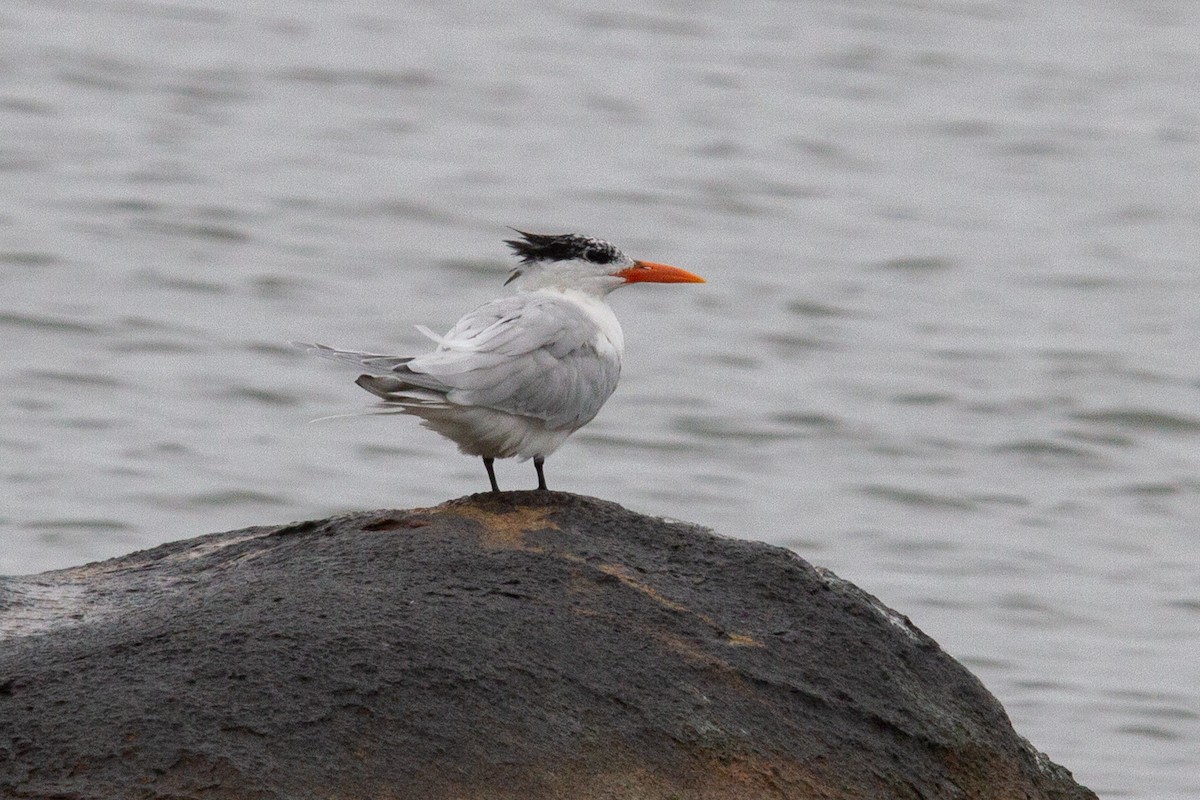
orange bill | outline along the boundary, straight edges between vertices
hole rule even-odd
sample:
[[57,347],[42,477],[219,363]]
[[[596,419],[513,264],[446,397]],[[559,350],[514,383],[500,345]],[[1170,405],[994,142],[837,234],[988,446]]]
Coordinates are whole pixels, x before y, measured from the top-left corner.
[[614,274],[630,282],[687,283],[705,283],[704,279],[694,274],[673,266],[647,261],[635,261],[633,266]]

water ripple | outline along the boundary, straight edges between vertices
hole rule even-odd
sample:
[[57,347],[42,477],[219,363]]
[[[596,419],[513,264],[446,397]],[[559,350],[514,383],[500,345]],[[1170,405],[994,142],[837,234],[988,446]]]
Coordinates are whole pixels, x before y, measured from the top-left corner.
[[783,441],[796,437],[794,432],[740,425],[730,419],[690,416],[683,416],[672,420],[671,428],[679,433],[726,441],[735,441],[749,443]]
[[244,243],[251,240],[251,234],[244,228],[210,222],[155,220],[144,220],[139,223],[140,227],[153,232],[168,235],[210,241],[229,243]]
[[1011,453],[1028,457],[1032,460],[1040,462],[1069,461],[1084,465],[1097,466],[1107,462],[1099,453],[1083,447],[1042,439],[1027,439],[997,445],[992,449],[998,453]]
[[32,378],[70,385],[95,388],[118,388],[126,385],[124,381],[118,380],[109,376],[90,372],[86,373],[56,370],[30,370],[24,373]]
[[15,266],[38,267],[52,266],[62,262],[55,254],[33,251],[5,251],[0,253],[0,264],[6,264]]
[[622,13],[608,12],[590,12],[580,15],[579,20],[581,27],[592,30],[643,33],[694,38],[702,37],[710,33],[708,28],[692,19],[670,15],[655,15],[644,13],[632,13],[627,11]]
[[198,493],[186,498],[186,504],[191,506],[206,507],[221,507],[243,505],[283,505],[287,503],[287,499],[280,495],[241,489],[231,489],[227,490],[216,490]]
[[260,388],[245,386],[229,387],[215,394],[216,398],[240,403],[246,401],[255,404],[276,407],[290,407],[300,405],[305,399],[295,394]]
[[814,301],[797,300],[787,304],[787,311],[798,316],[816,319],[833,318],[847,318],[855,315],[845,309]]
[[53,536],[54,532],[69,531],[121,532],[134,530],[131,526],[120,521],[104,518],[77,518],[75,519],[51,519],[26,522],[22,527],[29,530],[46,531],[44,537]]
[[429,89],[437,86],[442,82],[435,73],[422,69],[400,70],[372,69],[344,69],[317,67],[306,67],[283,71],[277,75],[280,81],[331,86],[403,89]]
[[933,256],[911,256],[891,259],[874,265],[875,269],[907,273],[927,273],[944,271],[952,269],[956,266],[950,259]]
[[1200,433],[1200,417],[1143,409],[1114,409],[1101,411],[1075,413],[1070,416],[1076,420],[1112,426],[1125,429],[1190,434]]
[[932,509],[973,511],[978,509],[978,504],[971,499],[907,488],[882,485],[863,485],[857,488],[862,494],[890,501],[900,505]]
[[0,326],[10,326],[20,328],[29,328],[54,332],[73,333],[93,335],[98,335],[109,332],[107,328],[100,325],[53,317],[6,312],[0,312]]

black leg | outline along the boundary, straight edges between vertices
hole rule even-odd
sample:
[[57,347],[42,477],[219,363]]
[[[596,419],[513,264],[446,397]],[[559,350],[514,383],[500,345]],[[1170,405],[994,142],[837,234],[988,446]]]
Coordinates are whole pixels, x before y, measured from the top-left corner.
[[494,470],[494,458],[487,457],[483,457],[483,462],[487,471],[491,486],[491,491],[495,493],[500,493]]
[[540,456],[535,456],[533,459],[538,478],[538,490],[547,490],[547,486],[544,475],[543,469],[544,461],[544,457]]

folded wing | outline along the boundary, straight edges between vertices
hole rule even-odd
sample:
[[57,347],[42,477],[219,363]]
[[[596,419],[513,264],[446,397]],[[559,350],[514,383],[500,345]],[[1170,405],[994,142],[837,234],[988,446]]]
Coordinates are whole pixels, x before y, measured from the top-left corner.
[[509,296],[486,304],[465,316],[443,337],[435,351],[409,359],[308,346],[319,355],[359,365],[372,374],[359,379],[360,385],[390,402],[414,406],[441,402],[451,406],[476,406],[541,420],[551,429],[575,429],[592,419],[615,389],[620,373],[620,354],[583,309],[566,299],[543,293]]

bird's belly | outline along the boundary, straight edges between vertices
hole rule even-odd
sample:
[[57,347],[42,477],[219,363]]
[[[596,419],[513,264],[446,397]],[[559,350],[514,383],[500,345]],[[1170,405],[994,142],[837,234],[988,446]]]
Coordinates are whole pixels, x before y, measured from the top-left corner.
[[468,455],[495,458],[517,458],[522,461],[535,456],[545,457],[556,451],[577,428],[551,429],[540,419],[520,416],[487,408],[458,406],[408,408],[408,411],[422,418],[422,425],[455,442],[460,452]]

